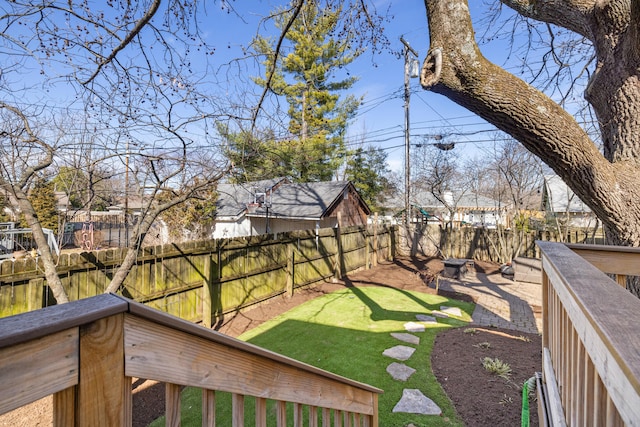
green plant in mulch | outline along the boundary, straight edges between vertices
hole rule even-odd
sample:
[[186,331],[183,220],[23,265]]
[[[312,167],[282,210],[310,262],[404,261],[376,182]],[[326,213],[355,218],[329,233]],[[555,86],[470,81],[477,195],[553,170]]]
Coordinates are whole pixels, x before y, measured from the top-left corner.
[[[440,296],[380,287],[358,287],[338,291],[315,299],[299,306],[242,335],[240,339],[345,377],[381,388],[384,392],[379,398],[379,426],[461,426],[462,422],[458,417],[453,406],[437,381],[431,370],[430,357],[436,334],[446,328],[463,326],[467,324],[473,311],[473,304],[445,298]],[[386,367],[395,360],[381,354],[386,349],[400,344],[407,345],[391,337],[390,332],[405,332],[404,323],[416,321],[416,314],[430,314],[432,310],[439,310],[441,305],[460,307],[463,313],[461,318],[438,319],[438,323],[433,325],[427,324],[425,332],[415,334],[420,337],[420,343],[411,358],[403,363],[417,370],[406,382],[396,381],[386,372]],[[420,390],[439,405],[443,412],[442,416],[431,416],[393,412],[393,408],[400,399],[404,388]],[[183,425],[200,425],[200,389],[188,388],[182,393]],[[231,425],[230,398],[226,393],[216,393],[216,410],[220,425]],[[252,398],[247,398],[245,403],[246,411],[245,420],[252,420],[254,404]],[[276,413],[268,405],[268,417]],[[159,425],[162,421],[158,420],[152,425]],[[187,413],[186,406],[191,408]]]
[[491,344],[488,342],[482,342],[472,345],[477,348],[487,349],[491,347]]
[[484,369],[491,373],[495,374],[505,379],[505,380],[509,380],[511,373],[511,368],[509,364],[504,362],[497,358],[493,359],[486,356],[483,360],[483,365]]

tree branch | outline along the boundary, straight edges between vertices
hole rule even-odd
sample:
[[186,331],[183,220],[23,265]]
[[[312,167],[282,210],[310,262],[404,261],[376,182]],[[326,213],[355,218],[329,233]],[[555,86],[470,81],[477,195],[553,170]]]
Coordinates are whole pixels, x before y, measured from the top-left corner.
[[109,56],[98,64],[98,66],[94,72],[86,81],[82,82],[83,85],[86,85],[95,79],[103,67],[113,61],[119,52],[125,48],[133,39],[137,35],[141,32],[144,27],[148,24],[158,10],[162,0],[154,0],[149,9],[141,19],[136,24],[132,30],[127,35],[118,46],[116,46]]
[[[442,46],[442,70],[436,84],[431,87],[432,91],[442,94],[481,117],[515,138],[553,169],[599,217],[618,230],[631,229],[630,224],[622,224],[629,219],[629,202],[637,191],[628,175],[638,175],[632,164],[618,163],[615,168],[601,153],[596,145],[570,114],[541,92],[484,58],[475,42],[473,29],[466,0],[426,0],[432,50]],[[423,66],[423,79],[435,76],[433,70]]]
[[282,46],[286,37],[287,33],[297,18],[304,4],[304,0],[298,0],[292,10],[291,16],[283,28],[279,36],[274,53],[272,62],[271,63],[266,82],[258,103],[255,108],[252,119],[252,131],[254,130],[257,121],[257,117],[262,107],[264,101],[269,90],[271,90],[271,83],[277,69],[277,64]]

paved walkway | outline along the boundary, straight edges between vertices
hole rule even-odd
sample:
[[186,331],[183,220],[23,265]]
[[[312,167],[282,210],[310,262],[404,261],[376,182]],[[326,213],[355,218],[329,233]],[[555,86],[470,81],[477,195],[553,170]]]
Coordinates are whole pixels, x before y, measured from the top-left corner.
[[541,304],[541,284],[518,282],[505,278],[500,273],[488,275],[471,270],[465,277],[460,280],[442,277],[438,279],[440,289],[462,293],[472,296],[476,301],[476,307],[472,316],[472,322],[480,326],[490,326],[516,330],[531,333],[542,333]]

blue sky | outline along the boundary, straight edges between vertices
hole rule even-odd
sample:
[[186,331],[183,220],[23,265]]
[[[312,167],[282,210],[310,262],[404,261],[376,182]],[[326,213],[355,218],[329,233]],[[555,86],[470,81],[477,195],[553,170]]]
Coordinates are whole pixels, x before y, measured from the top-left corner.
[[[397,172],[403,172],[404,162],[404,58],[386,52],[373,56],[368,51],[348,67],[349,74],[358,76],[359,80],[348,93],[363,97],[363,104],[349,129],[348,138],[349,143],[355,144],[361,141],[385,149],[391,169]],[[442,96],[425,91],[420,87],[418,79],[411,79],[410,118],[411,144],[422,142],[422,135],[462,133],[448,137],[450,141],[461,142],[456,147],[462,157],[473,157],[490,144],[493,127]],[[222,10],[217,10],[215,20],[221,24],[210,29],[212,40],[219,39],[224,45],[219,48],[226,50],[216,59],[222,62],[226,59],[241,56],[240,46],[246,46],[255,33],[258,21],[277,5],[282,5],[282,1],[269,0],[258,2],[233,2],[229,4],[244,18],[239,18]],[[386,0],[375,2],[379,11],[388,10],[393,19],[384,28],[394,50],[402,51],[401,36],[418,52],[420,65],[428,50],[428,31],[424,2],[420,0]],[[470,1],[473,20],[482,19],[482,2]],[[492,54],[498,54],[505,51],[492,45],[484,49],[485,56],[501,62],[502,58],[491,58]],[[275,29],[271,24],[262,28],[264,35]]]
[[[285,4],[287,0],[270,0],[256,1],[238,0],[227,2],[219,0],[205,5],[206,15],[200,15],[199,28],[207,42],[215,48],[215,54],[207,57],[208,64],[198,64],[199,72],[204,76],[200,82],[208,87],[206,91],[230,102],[251,103],[253,98],[245,97],[241,91],[252,85],[252,92],[259,92],[260,88],[250,83],[250,77],[260,75],[253,59],[237,62],[232,61],[244,57],[246,48],[259,29],[262,35],[277,34],[272,21],[260,26],[260,21],[278,6]],[[374,57],[367,51],[345,70],[360,79],[348,93],[363,98],[362,105],[348,132],[348,144],[366,143],[384,149],[388,155],[388,163],[395,172],[402,172],[404,164],[404,58],[385,51]],[[422,143],[425,135],[446,135],[445,142],[456,142],[456,150],[462,158],[473,157],[492,147],[493,127],[446,98],[422,89],[417,79],[411,79],[411,144]],[[387,10],[392,18],[385,26],[385,32],[395,51],[402,52],[401,35],[418,52],[420,64],[426,55],[429,44],[425,7],[422,0],[376,0],[375,4],[379,12]],[[39,67],[34,65],[32,74],[34,82],[24,97],[13,92],[20,102],[37,98],[40,104],[49,106],[73,103],[76,96],[68,87],[66,78],[53,78],[57,86],[49,86],[46,93],[38,89],[37,81],[51,77],[38,75]],[[481,46],[486,57],[500,65],[504,64],[505,44],[498,40]],[[481,20],[486,9],[485,1],[469,0],[473,21]],[[18,85],[27,80],[22,69],[20,75],[13,73]],[[51,62],[52,76],[61,71],[56,62]],[[98,0],[96,5],[97,11],[104,3]],[[203,61],[200,57],[194,56],[194,61]],[[224,7],[229,4],[235,13]],[[481,27],[475,29],[480,34]],[[126,50],[119,55],[127,55]]]

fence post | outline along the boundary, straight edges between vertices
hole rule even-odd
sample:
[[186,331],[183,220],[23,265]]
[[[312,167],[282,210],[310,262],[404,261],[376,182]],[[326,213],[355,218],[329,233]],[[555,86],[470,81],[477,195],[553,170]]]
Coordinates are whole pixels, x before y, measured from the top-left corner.
[[294,243],[292,240],[287,246],[287,269],[286,274],[287,278],[286,283],[286,293],[287,297],[292,297],[294,288],[294,278],[295,258]]
[[203,269],[205,276],[203,281],[202,296],[202,322],[204,327],[211,328],[213,323],[213,312],[212,308],[213,304],[212,299],[213,299],[212,290],[212,269],[211,252],[205,257]]
[[376,267],[378,263],[378,215],[377,211],[374,215],[374,224],[373,245],[373,252],[372,263],[373,267]]
[[334,279],[342,279],[342,268],[343,252],[342,248],[341,225],[341,214],[339,211],[337,214],[337,226],[335,230],[336,248],[337,246],[334,263]]
[[365,227],[364,231],[365,245],[365,257],[364,262],[365,268],[366,270],[370,269],[372,264],[373,264],[372,256],[371,245],[372,244],[371,239],[369,232],[369,228]]

